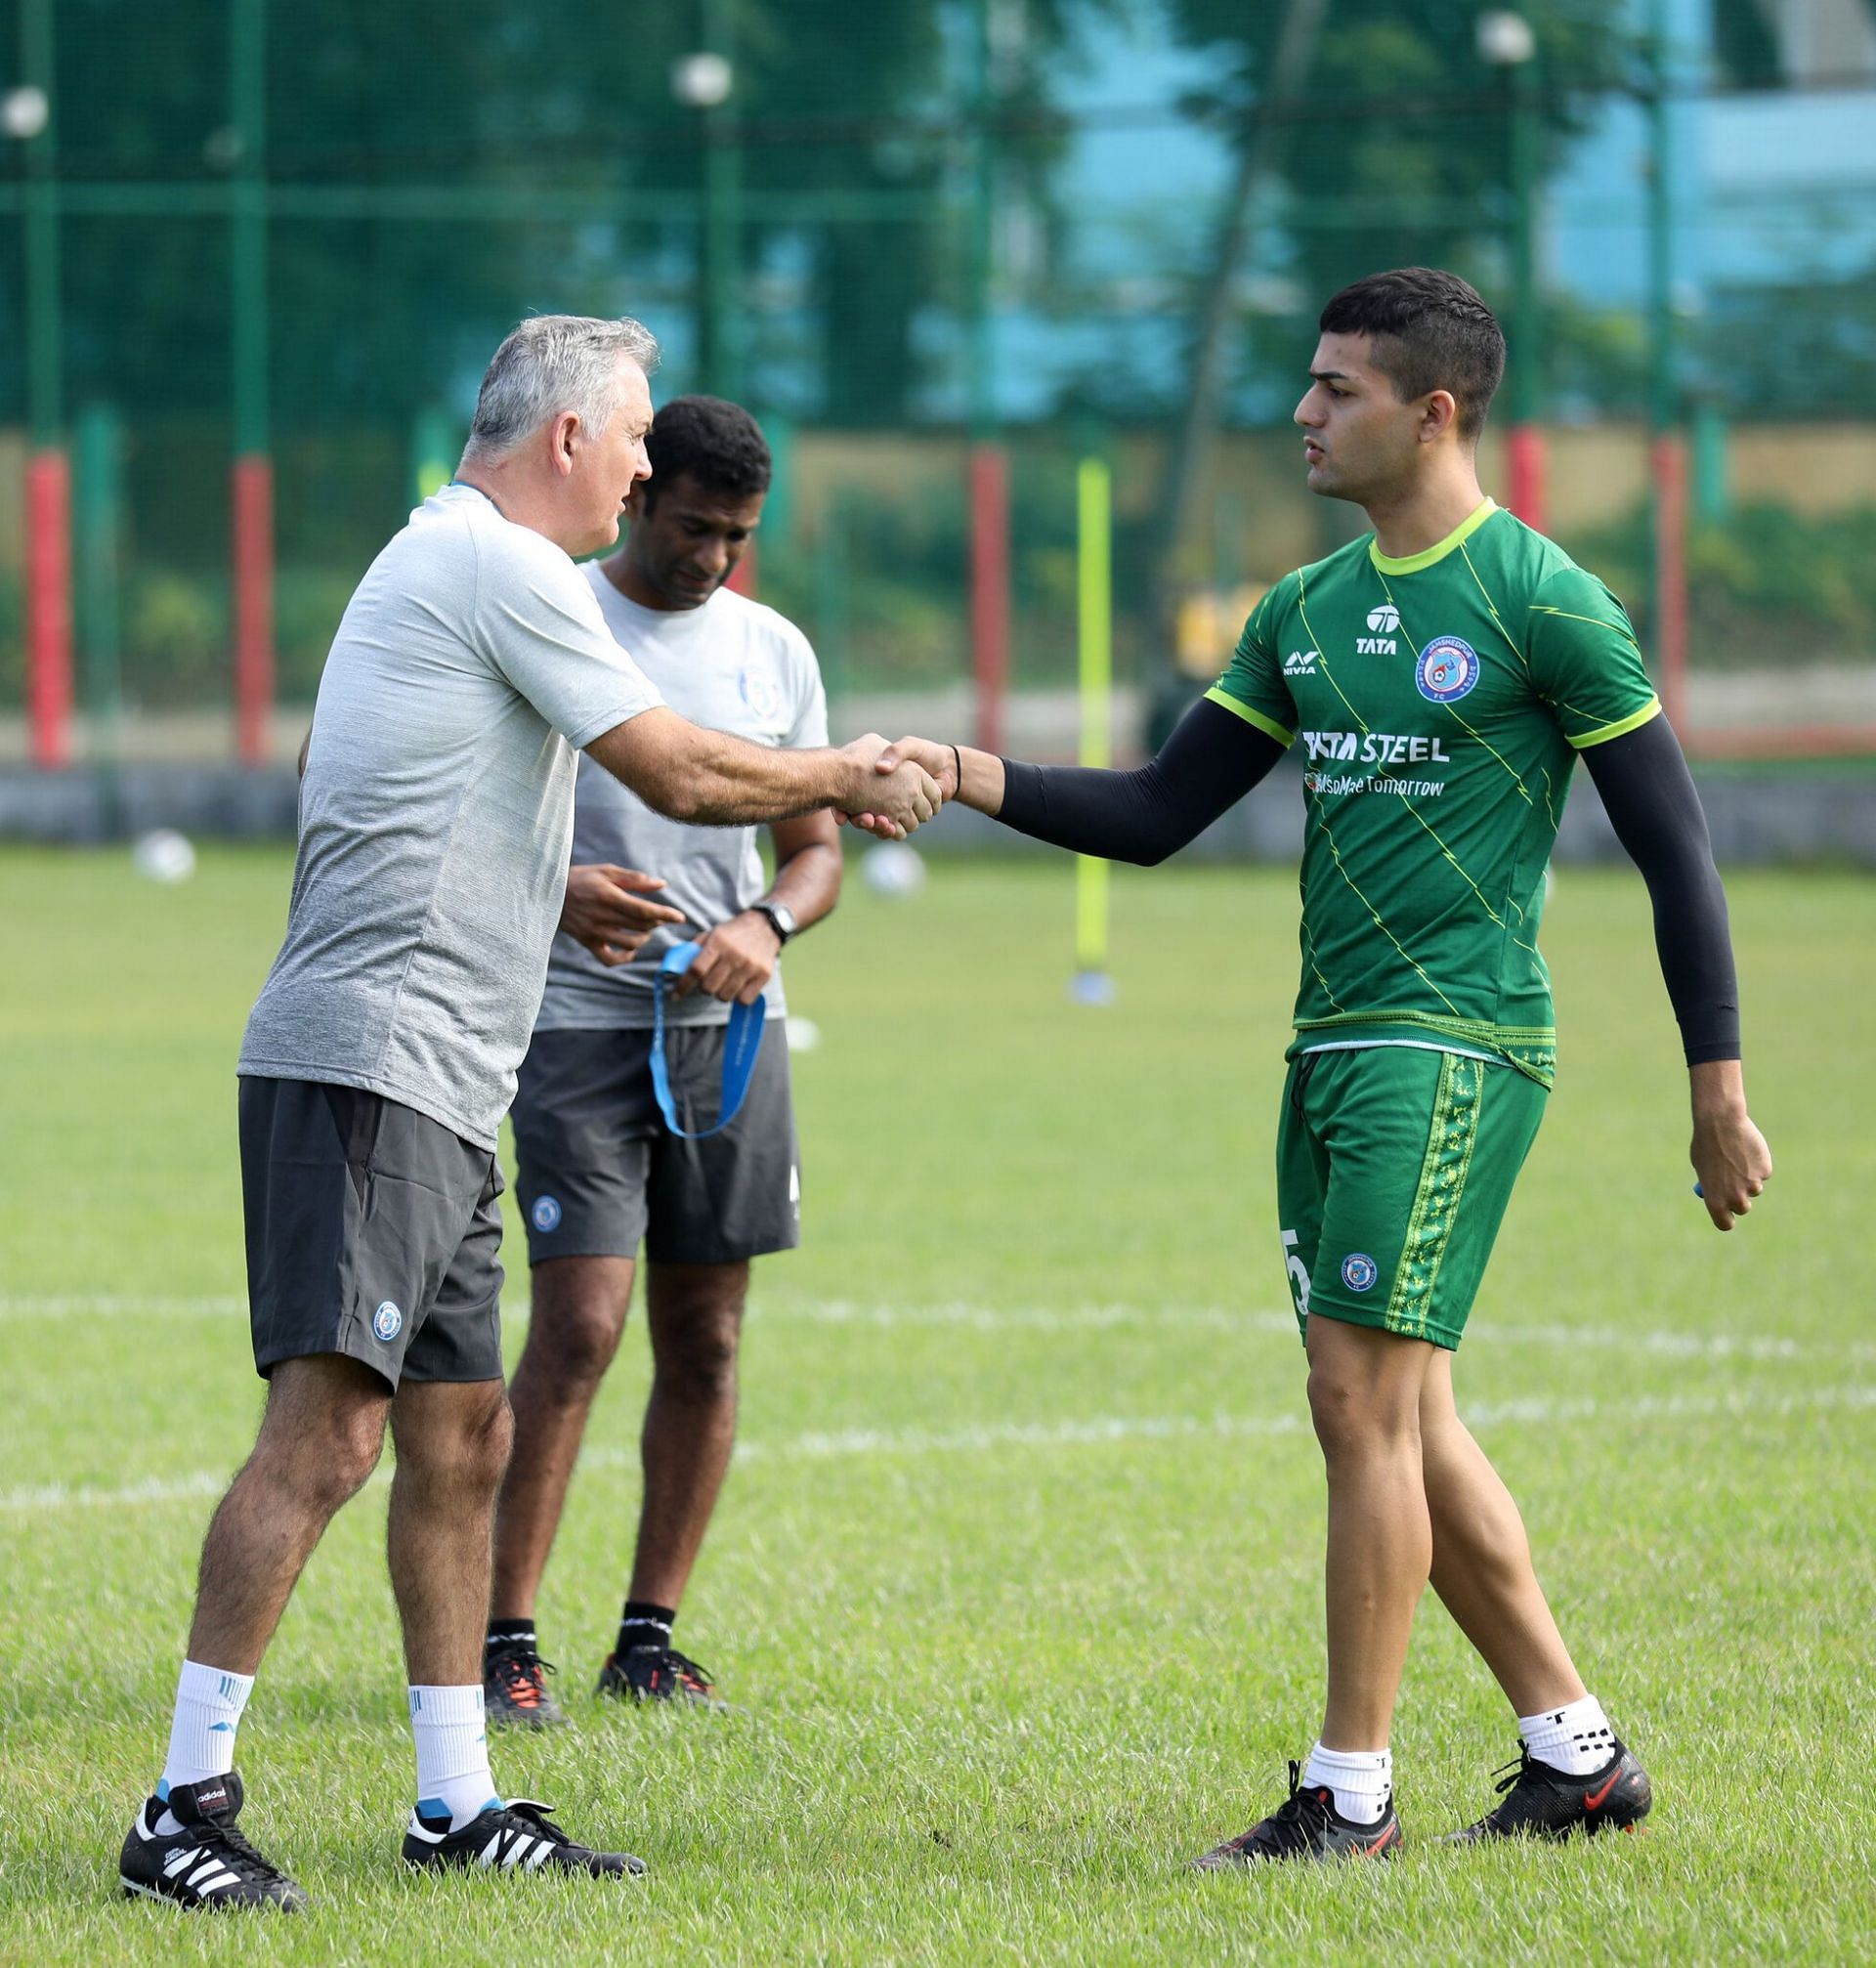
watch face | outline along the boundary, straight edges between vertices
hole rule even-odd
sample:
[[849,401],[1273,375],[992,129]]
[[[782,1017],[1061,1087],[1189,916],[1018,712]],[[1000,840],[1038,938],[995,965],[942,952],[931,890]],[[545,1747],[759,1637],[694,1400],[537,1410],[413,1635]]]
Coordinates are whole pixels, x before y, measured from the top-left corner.
[[796,933],[797,924],[791,911],[785,904],[769,903],[762,905],[762,911],[770,920],[785,943]]

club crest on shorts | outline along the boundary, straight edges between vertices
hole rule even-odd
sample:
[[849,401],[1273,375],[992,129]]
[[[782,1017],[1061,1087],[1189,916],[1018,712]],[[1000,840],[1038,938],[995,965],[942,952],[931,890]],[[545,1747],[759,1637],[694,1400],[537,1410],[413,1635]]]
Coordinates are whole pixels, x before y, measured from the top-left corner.
[[1363,1253],[1354,1253],[1345,1257],[1340,1269],[1343,1282],[1351,1292],[1364,1293],[1373,1287],[1379,1275],[1378,1265],[1372,1257]]
[[403,1315],[401,1309],[394,1302],[387,1300],[377,1305],[371,1320],[373,1333],[382,1343],[388,1343],[396,1339],[403,1327]]
[[1428,642],[1422,652],[1416,669],[1416,683],[1421,695],[1432,703],[1449,704],[1469,694],[1479,680],[1480,661],[1471,645],[1457,635],[1441,635]]
[[555,1196],[544,1194],[536,1198],[532,1207],[531,1219],[534,1228],[543,1233],[551,1232],[559,1226],[563,1214],[562,1206]]

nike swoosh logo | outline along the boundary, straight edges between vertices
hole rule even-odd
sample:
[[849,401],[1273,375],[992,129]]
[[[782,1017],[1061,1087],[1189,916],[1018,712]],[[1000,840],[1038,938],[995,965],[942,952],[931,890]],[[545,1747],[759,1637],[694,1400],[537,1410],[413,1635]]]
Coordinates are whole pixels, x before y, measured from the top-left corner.
[[1586,1792],[1584,1800],[1586,1811],[1594,1812],[1601,1808],[1619,1781],[1623,1771],[1619,1767],[1611,1775],[1599,1792]]

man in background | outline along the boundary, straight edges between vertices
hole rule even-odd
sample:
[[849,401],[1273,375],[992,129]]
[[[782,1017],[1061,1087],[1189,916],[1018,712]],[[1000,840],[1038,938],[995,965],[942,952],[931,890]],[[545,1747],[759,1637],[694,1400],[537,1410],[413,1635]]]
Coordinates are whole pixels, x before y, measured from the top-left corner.
[[[778,958],[785,944],[834,908],[842,871],[835,820],[825,810],[771,824],[776,876],[766,878],[755,828],[690,827],[663,818],[604,771],[584,764],[577,779],[574,860],[546,989],[513,1108],[519,1186],[533,1267],[533,1318],[511,1389],[516,1439],[498,1509],[484,1693],[490,1720],[538,1727],[567,1719],[547,1687],[535,1627],[535,1602],[593,1399],[620,1343],[642,1242],[654,1376],[642,1433],[643,1488],[632,1566],[615,1645],[598,1678],[602,1697],[707,1701],[711,1678],[671,1644],[673,1624],[728,1467],[735,1433],[738,1345],[751,1259],[799,1242],[799,1180]],[[670,705],[697,723],[775,748],[825,747],[826,700],[812,648],[792,622],[726,586],[758,525],[771,475],[770,452],[754,420],[736,404],[694,395],[661,408],[647,440],[655,474],[626,499],[627,538],[616,554],[583,570],[610,629]],[[676,1108],[693,1134],[716,1120],[732,1006],[766,1000],[766,1030],[744,1105],[723,1131],[696,1140],[672,1133],[661,1116],[651,1074],[656,978],[664,952],[689,936],[702,950],[666,1003],[666,1054]]]

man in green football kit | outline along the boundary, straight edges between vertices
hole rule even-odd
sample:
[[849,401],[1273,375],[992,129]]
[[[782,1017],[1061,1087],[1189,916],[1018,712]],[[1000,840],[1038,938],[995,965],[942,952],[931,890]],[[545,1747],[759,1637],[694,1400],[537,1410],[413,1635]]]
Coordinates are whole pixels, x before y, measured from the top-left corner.
[[1479,492],[1474,447],[1504,364],[1503,334],[1477,293],[1451,274],[1412,268],[1370,277],[1332,298],[1299,410],[1311,491],[1362,504],[1375,533],[1276,583],[1249,620],[1230,667],[1147,765],[1130,773],[1041,767],[907,739],[880,759],[916,758],[954,795],[1021,831],[1075,851],[1152,864],[1189,842],[1299,743],[1304,749],[1301,975],[1276,1150],[1281,1243],[1308,1356],[1308,1398],[1328,1476],[1327,1695],[1320,1737],[1278,1810],[1198,1861],[1202,1868],[1397,1851],[1389,1730],[1416,1603],[1429,1581],[1512,1701],[1523,1748],[1502,1803],[1457,1837],[1563,1836],[1639,1823],[1652,1803],[1648,1778],[1579,1677],[1537,1582],[1518,1510],[1454,1408],[1451,1364],[1516,1176],[1535,1136],[1556,1061],[1549,978],[1536,942],[1547,864],[1579,752],[1654,902],[1657,948],[1691,1075],[1694,1169],[1711,1220],[1728,1230],[1770,1177],[1770,1154],[1745,1109],[1729,930],[1698,799],[1619,604],[1599,581]]

